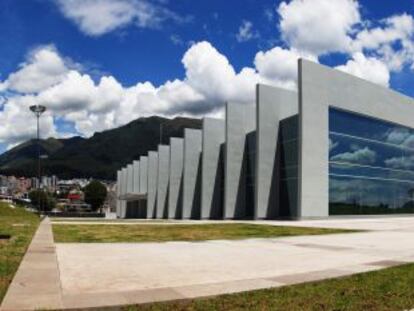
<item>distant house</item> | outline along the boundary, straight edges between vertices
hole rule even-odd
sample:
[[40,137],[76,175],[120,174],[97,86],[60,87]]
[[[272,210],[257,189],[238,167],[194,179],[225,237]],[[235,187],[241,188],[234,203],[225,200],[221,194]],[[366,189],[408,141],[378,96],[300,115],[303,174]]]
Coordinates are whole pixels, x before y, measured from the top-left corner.
[[77,201],[81,201],[83,200],[82,195],[81,193],[69,193],[67,197],[67,199],[71,202]]
[[68,194],[66,199],[61,199],[58,201],[58,205],[60,209],[66,212],[87,212],[91,211],[91,205],[84,202],[84,196],[82,192],[76,191],[72,191]]

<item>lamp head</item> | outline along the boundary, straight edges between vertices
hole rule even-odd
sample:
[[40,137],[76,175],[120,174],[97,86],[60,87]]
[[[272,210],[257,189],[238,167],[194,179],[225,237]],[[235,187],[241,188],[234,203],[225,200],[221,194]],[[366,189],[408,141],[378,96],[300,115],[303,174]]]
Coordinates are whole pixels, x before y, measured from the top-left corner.
[[30,109],[34,114],[35,112],[36,116],[39,116],[46,111],[46,107],[41,105],[32,105],[31,107],[30,105]]

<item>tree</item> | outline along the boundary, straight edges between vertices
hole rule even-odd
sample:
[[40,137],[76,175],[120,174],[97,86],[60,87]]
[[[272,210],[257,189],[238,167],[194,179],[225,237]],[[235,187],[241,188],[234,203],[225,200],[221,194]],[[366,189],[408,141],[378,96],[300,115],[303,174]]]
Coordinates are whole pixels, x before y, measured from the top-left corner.
[[102,207],[107,195],[107,190],[105,185],[98,181],[92,181],[84,188],[84,192],[85,202],[91,205],[91,208],[96,211],[97,210]]
[[32,204],[40,211],[50,211],[56,206],[56,202],[54,198],[45,191],[43,190],[34,190],[29,193],[29,200],[30,198]]

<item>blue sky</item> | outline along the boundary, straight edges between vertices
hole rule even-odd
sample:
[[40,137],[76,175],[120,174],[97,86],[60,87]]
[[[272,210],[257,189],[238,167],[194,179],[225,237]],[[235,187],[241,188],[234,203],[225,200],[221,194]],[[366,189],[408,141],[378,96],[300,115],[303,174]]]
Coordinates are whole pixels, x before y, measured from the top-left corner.
[[183,115],[199,117],[205,115],[221,116],[224,101],[231,100],[242,103],[252,101],[255,82],[262,82],[295,89],[295,62],[298,57],[304,57],[348,72],[414,97],[412,68],[414,49],[411,45],[414,29],[412,18],[414,1],[294,0],[290,1],[252,0],[207,1],[169,0],[1,0],[0,8],[0,153],[34,135],[34,121],[26,108],[31,104],[45,104],[50,109],[42,121],[42,136],[66,137],[73,135],[91,136],[95,132],[119,126],[141,116],[156,114],[168,116]]
[[[139,80],[148,80],[158,84],[164,83],[167,79],[181,78],[185,74],[180,60],[188,47],[189,42],[207,40],[229,58],[234,66],[239,69],[243,66],[250,64],[259,47],[269,47],[272,40],[279,40],[275,21],[270,22],[266,21],[265,10],[271,11],[274,16],[275,1],[263,1],[258,5],[256,0],[229,1],[197,1],[183,0],[169,1],[167,7],[181,16],[188,16],[190,20],[180,23],[168,22],[159,29],[141,29],[132,25],[95,37],[85,35],[75,24],[64,17],[52,0],[28,0],[24,1],[4,0],[0,4],[0,26],[2,30],[0,56],[0,70],[3,78],[14,71],[30,49],[43,44],[54,44],[62,55],[66,55],[81,63],[86,64],[98,71],[112,74],[125,85],[135,84]],[[236,40],[236,35],[243,20],[253,21],[263,37],[241,44]],[[173,38],[183,41],[174,43]],[[243,48],[243,54],[238,50]]]

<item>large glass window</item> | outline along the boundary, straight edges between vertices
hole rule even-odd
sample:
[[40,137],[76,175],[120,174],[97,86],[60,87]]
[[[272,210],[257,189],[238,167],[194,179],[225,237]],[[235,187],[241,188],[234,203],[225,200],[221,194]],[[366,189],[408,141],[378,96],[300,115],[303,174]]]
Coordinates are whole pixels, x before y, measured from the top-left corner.
[[256,147],[255,149],[256,143],[256,131],[247,134],[246,149],[245,153],[247,154],[246,167],[246,196],[246,200],[245,204],[246,208],[246,213],[245,218],[252,218],[254,215],[254,187],[255,171],[255,167]]
[[414,130],[409,128],[332,108],[329,109],[329,215],[376,214],[403,213],[414,213]]
[[297,215],[297,187],[298,165],[298,115],[293,116],[285,119],[280,122],[278,142],[277,150],[278,150],[277,158],[279,170],[280,181],[278,184],[278,189],[277,193],[279,198],[279,217],[291,217]]

